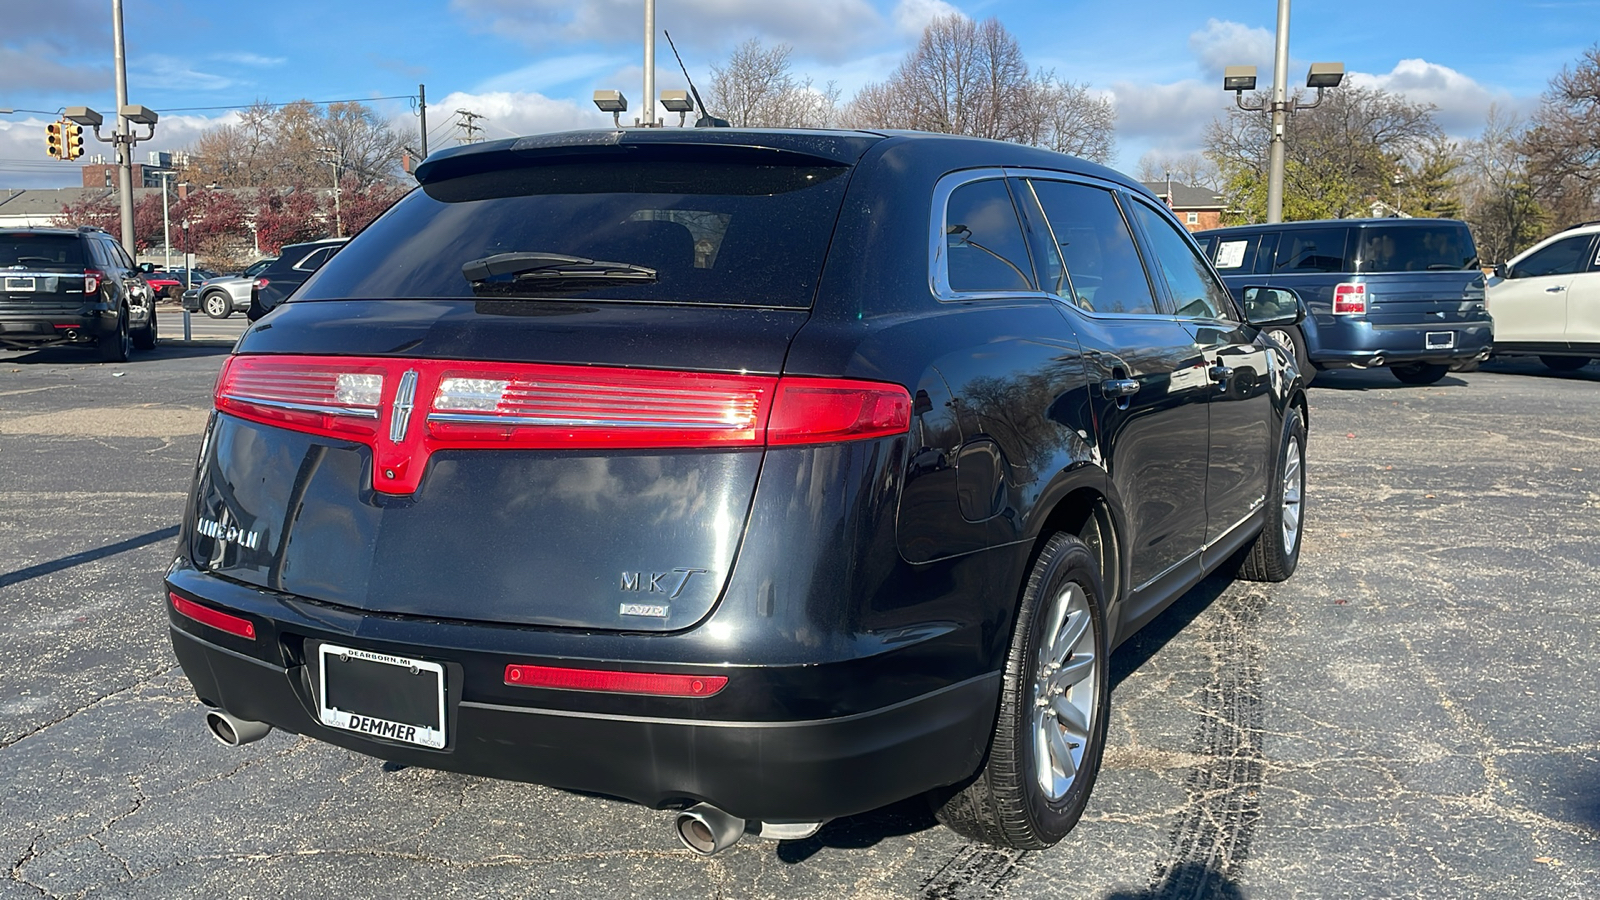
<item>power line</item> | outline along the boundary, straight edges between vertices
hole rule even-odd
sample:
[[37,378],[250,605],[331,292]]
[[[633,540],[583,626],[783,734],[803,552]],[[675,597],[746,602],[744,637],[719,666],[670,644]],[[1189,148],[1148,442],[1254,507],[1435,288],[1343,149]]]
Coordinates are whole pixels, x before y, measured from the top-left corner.
[[483,127],[475,124],[475,120],[487,118],[485,116],[463,108],[457,108],[456,113],[460,118],[456,124],[462,133],[456,140],[461,143],[475,143],[484,139],[477,136],[477,132],[484,131]]
[[319,106],[337,103],[363,102],[398,99],[417,99],[414,94],[378,97],[363,97],[332,100],[310,101],[300,100],[278,103],[255,102],[235,105],[179,108],[164,108],[156,111],[162,113],[220,111],[246,109],[258,106],[269,108],[278,108],[304,102]]

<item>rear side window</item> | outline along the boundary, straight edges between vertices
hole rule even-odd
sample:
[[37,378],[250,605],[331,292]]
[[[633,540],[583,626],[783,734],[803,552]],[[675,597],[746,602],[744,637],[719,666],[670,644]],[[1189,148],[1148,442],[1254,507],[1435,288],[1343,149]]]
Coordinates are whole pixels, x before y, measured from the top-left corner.
[[297,270],[307,272],[314,272],[327,262],[332,253],[334,248],[320,248],[308,255],[293,267]]
[[1349,229],[1341,227],[1320,229],[1298,229],[1283,232],[1280,236],[1274,271],[1279,274],[1324,273],[1338,273],[1350,271],[1346,254],[1346,245]]
[[70,268],[84,268],[85,262],[80,239],[77,235],[14,233],[0,235],[0,268],[17,267],[47,269]]
[[1224,275],[1253,273],[1255,269],[1258,249],[1262,242],[1261,235],[1218,237],[1209,238],[1205,247],[1217,270]]
[[1582,270],[1586,263],[1592,236],[1585,235],[1560,240],[1541,249],[1514,266],[1507,276],[1512,279],[1575,274]]
[[1031,182],[1064,262],[1073,302],[1091,312],[1118,314],[1157,314],[1157,305],[1129,228],[1113,195],[1109,191],[1075,183],[1038,180]]
[[945,220],[946,254],[949,287],[955,292],[1017,292],[1034,290],[1030,261],[1020,223],[1005,182],[998,178],[969,183],[956,188],[948,201]]
[[408,195],[329,261],[300,291],[298,299],[469,298],[551,298],[791,307],[810,307],[847,182],[848,167],[673,159],[581,160],[466,175],[430,184]]
[[1365,273],[1458,270],[1476,267],[1478,261],[1471,235],[1466,226],[1458,223],[1434,225],[1406,226],[1369,226],[1357,230],[1357,271]]

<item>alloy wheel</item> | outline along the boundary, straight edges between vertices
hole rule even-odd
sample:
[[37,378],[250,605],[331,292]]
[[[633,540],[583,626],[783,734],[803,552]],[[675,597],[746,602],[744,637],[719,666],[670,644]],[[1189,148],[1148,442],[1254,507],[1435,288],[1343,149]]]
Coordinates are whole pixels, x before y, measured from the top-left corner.
[[1079,773],[1094,723],[1093,718],[1097,707],[1098,665],[1092,615],[1083,588],[1075,582],[1066,584],[1055,600],[1045,621],[1047,640],[1042,642],[1033,683],[1033,733],[1037,782],[1044,795],[1053,802],[1067,795]]
[[1303,477],[1301,442],[1291,435],[1286,446],[1286,455],[1283,473],[1281,520],[1285,553],[1292,553],[1297,543],[1302,511]]

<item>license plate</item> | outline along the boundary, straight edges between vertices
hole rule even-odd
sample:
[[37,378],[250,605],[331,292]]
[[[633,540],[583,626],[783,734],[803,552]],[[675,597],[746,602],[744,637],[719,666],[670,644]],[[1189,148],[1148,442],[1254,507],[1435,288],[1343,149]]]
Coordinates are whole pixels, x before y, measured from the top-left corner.
[[12,292],[32,292],[36,291],[36,279],[32,277],[19,277],[9,276],[5,278],[5,290]]
[[319,701],[322,724],[372,737],[440,749],[446,745],[444,670],[442,664],[324,643],[319,648]]
[[1452,331],[1443,331],[1441,332],[1427,332],[1425,336],[1425,349],[1449,349],[1455,347],[1456,333]]

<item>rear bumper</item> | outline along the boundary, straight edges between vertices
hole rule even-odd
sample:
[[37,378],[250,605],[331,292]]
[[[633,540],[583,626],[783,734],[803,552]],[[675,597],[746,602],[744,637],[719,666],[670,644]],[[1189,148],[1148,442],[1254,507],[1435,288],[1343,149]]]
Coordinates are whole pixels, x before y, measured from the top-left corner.
[[67,313],[0,314],[0,346],[39,346],[77,342],[92,343],[102,334],[114,332],[117,328],[118,313],[114,310],[80,310]]
[[1319,316],[1315,317],[1315,339],[1308,335],[1308,356],[1322,368],[1382,366],[1411,363],[1461,364],[1486,358],[1493,343],[1493,327],[1490,321],[1463,322],[1375,323],[1354,317]]
[[[509,687],[503,683],[507,638],[527,647],[510,657],[532,664],[572,665],[572,657],[534,655],[541,631],[309,610],[299,603],[279,603],[271,619],[254,613],[273,608],[267,594],[187,570],[177,579],[185,596],[252,594],[268,602],[242,610],[256,626],[257,638],[249,641],[170,613],[175,654],[200,699],[242,717],[398,763],[609,795],[657,808],[707,801],[738,817],[768,821],[816,821],[867,811],[967,777],[978,767],[992,727],[1001,683],[998,671],[972,677],[894,703],[835,717],[796,719],[784,717],[785,697],[766,695],[766,714],[724,718],[716,716],[715,698],[650,698]],[[316,639],[441,662],[446,670],[448,744],[439,752],[327,727],[318,719],[312,677],[301,647]],[[664,664],[631,658],[584,662],[594,667],[727,673],[732,686],[762,677],[758,666]],[[820,680],[839,676],[835,668],[878,666],[878,683],[893,683],[899,660],[889,653],[882,660],[847,660],[797,667]],[[639,636],[641,648],[670,637]],[[481,633],[480,648],[464,646],[475,631]],[[220,590],[196,591],[210,581]]]

